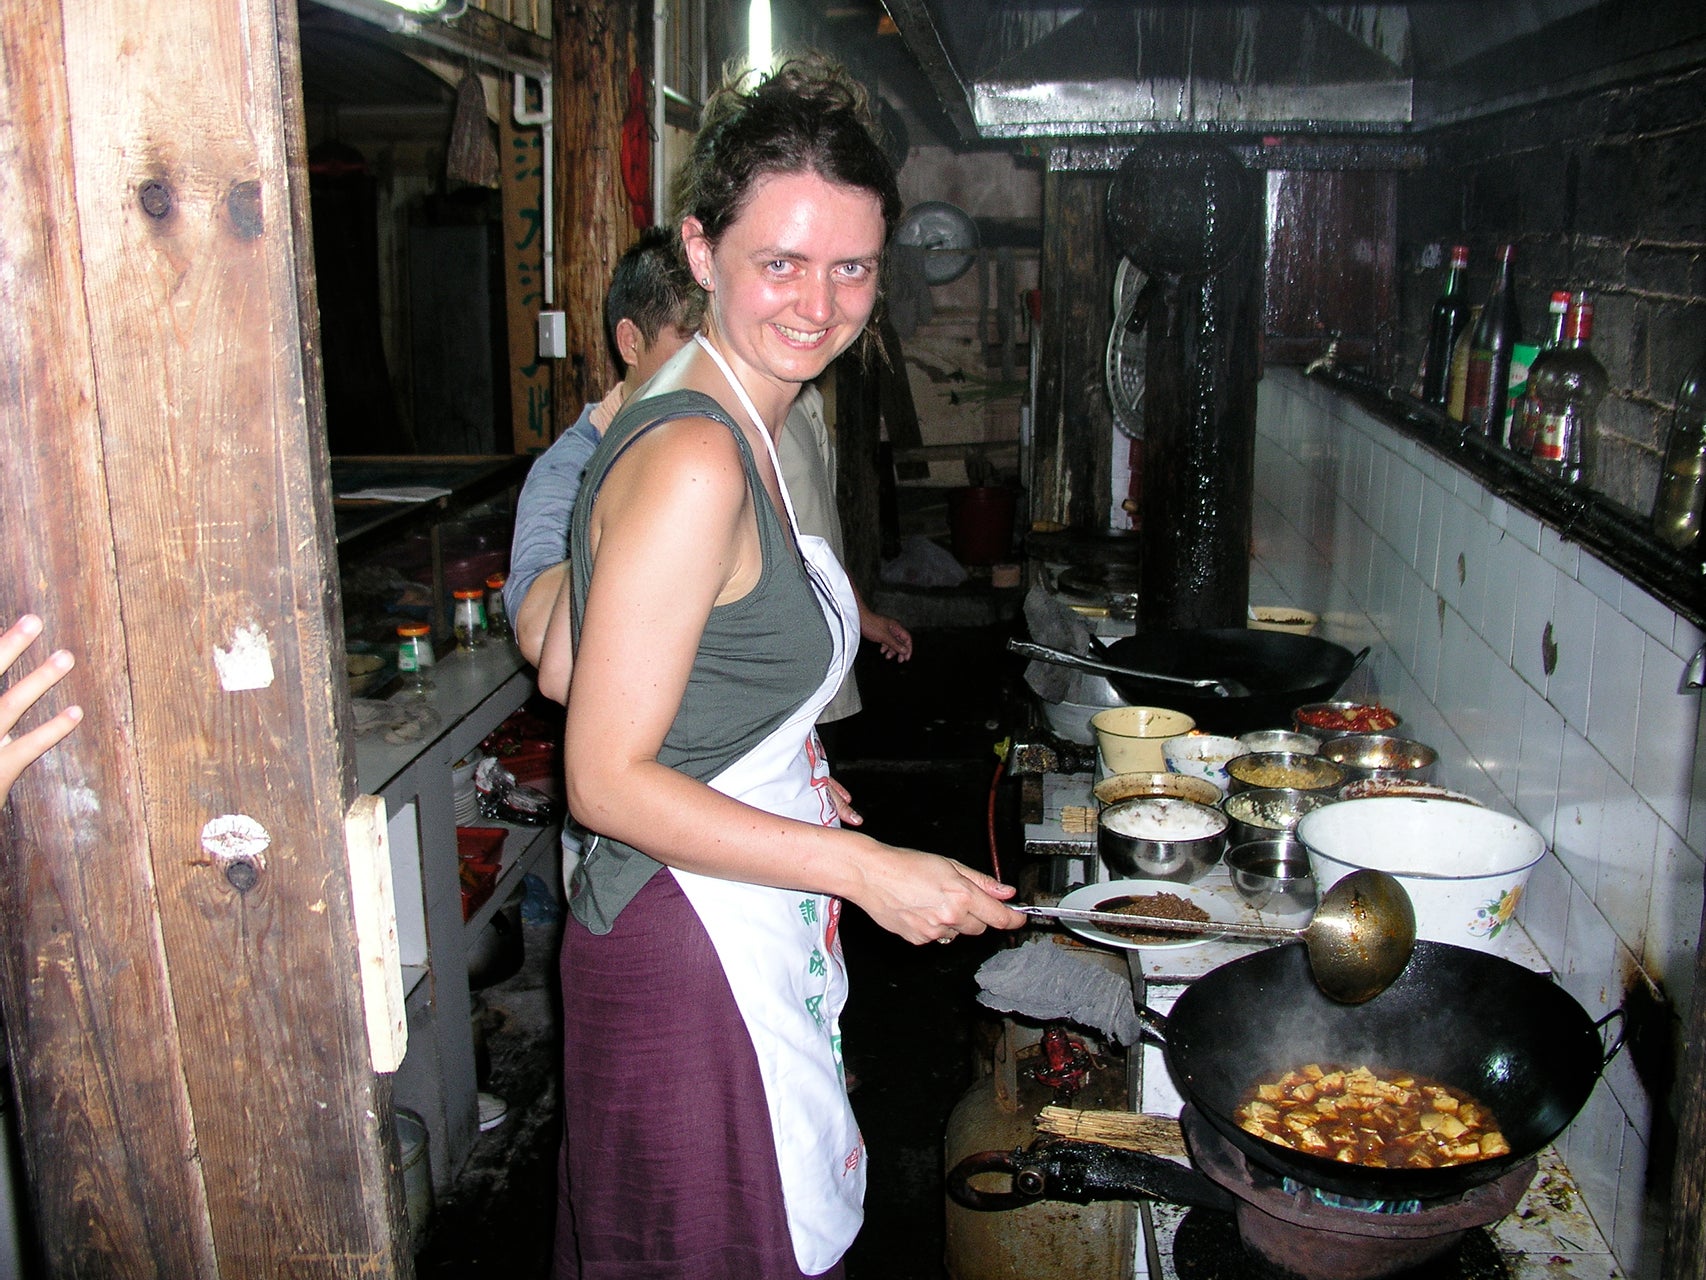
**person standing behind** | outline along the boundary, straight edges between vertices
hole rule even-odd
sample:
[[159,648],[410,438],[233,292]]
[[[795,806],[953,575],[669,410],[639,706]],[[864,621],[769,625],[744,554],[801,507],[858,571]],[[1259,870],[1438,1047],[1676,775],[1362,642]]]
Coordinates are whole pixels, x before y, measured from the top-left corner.
[[601,402],[586,405],[576,422],[533,463],[518,500],[508,576],[503,600],[523,656],[537,666],[547,623],[566,572],[568,522],[585,466],[604,430],[625,399],[646,381],[690,339],[698,324],[702,298],[681,263],[673,230],[650,228],[618,258],[606,293],[604,322],[607,337],[625,373]]
[[[816,386],[804,386],[788,415],[777,448],[781,473],[792,500],[800,532],[825,539],[837,560],[845,564],[843,533],[836,500],[836,457],[823,412],[823,396]],[[905,663],[912,655],[912,635],[898,620],[875,612],[854,584],[861,637],[878,645],[883,657]],[[818,720],[819,729],[858,713],[863,707],[855,677],[851,672]]]
[[[588,465],[570,531],[573,653],[564,726],[568,808],[593,835],[574,877],[561,954],[564,1125],[555,1273],[559,1279],[624,1276],[661,1280],[783,1280],[844,1274],[841,1259],[861,1225],[866,1155],[841,1074],[839,1019],[848,991],[838,929],[843,899],[914,944],[1023,925],[1006,884],[946,857],[887,845],[842,825],[812,724],[851,666],[859,618],[848,580],[821,539],[798,534],[776,462],[776,440],[797,392],[863,336],[877,299],[881,254],[901,208],[892,168],[870,132],[862,89],[836,65],[795,58],[749,88],[728,84],[712,95],[679,177],[682,249],[709,302],[700,331],[613,420]],[[560,641],[547,637],[541,679]]]

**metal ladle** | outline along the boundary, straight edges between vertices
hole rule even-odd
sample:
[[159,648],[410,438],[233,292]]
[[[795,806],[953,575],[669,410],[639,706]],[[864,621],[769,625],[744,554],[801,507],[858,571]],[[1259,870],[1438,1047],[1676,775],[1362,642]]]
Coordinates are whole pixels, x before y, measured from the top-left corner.
[[1007,652],[1065,667],[1108,675],[1123,676],[1203,691],[1218,697],[1249,697],[1251,692],[1244,684],[1229,678],[1191,678],[1139,670],[1009,637],[1006,643]]
[[1388,987],[1405,969],[1415,944],[1415,916],[1408,894],[1394,876],[1366,868],[1346,875],[1322,895],[1308,925],[1298,928],[1240,922],[1196,921],[1104,911],[1024,905],[1014,909],[1031,916],[1131,930],[1199,933],[1271,940],[1300,939],[1305,943],[1312,972],[1319,987],[1328,997],[1345,1004],[1362,1004]]

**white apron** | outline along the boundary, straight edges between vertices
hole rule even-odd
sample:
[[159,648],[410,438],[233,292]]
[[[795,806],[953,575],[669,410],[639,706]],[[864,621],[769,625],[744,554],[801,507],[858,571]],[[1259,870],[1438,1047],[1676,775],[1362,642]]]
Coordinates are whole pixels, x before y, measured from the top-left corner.
[[[847,998],[847,980],[838,931],[841,902],[828,895],[770,888],[670,869],[710,935],[757,1054],[777,1154],[791,1239],[799,1269],[810,1276],[826,1271],[841,1258],[860,1229],[866,1175],[864,1146],[845,1091],[838,1020]],[[800,535],[767,429],[721,355],[700,338],[755,422],[771,456],[789,518],[833,638],[833,658],[819,688],[784,724],[708,783],[718,791],[764,811],[826,826],[840,826],[828,789],[828,764],[811,727],[852,666],[859,636],[857,603],[844,570],[822,538]]]

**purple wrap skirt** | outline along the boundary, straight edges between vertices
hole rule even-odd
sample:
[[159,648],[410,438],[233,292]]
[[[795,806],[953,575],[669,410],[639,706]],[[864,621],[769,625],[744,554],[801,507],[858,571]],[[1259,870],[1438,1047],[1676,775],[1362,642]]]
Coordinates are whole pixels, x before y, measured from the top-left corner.
[[[566,924],[560,962],[564,1024],[564,1141],[561,1155],[554,1275],[557,1280],[802,1280],[791,1243],[771,1126],[756,1055],[713,945],[672,873],[656,873],[604,936],[594,935],[572,917]],[[823,1275],[839,1280],[844,1270],[839,1262]]]

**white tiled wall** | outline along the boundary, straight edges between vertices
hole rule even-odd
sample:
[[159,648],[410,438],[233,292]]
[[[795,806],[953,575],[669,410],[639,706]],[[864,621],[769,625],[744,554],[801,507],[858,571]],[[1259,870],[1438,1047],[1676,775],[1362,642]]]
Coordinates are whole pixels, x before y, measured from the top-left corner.
[[[1492,494],[1471,476],[1294,370],[1268,370],[1260,389],[1251,603],[1287,603],[1321,613],[1323,636],[1371,654],[1345,688],[1350,696],[1375,696],[1403,714],[1406,732],[1440,751],[1439,781],[1518,814],[1545,835],[1552,850],[1530,879],[1518,917],[1568,989],[1596,1019],[1618,1006],[1631,983],[1655,983],[1676,1011],[1689,1009],[1706,879],[1706,772],[1696,748],[1700,698],[1679,691],[1686,662],[1706,638],[1697,628],[1551,528]],[[1591,1211],[1627,1274],[1656,1275],[1663,1216],[1645,1194],[1653,1105],[1623,1052],[1558,1145]]]

